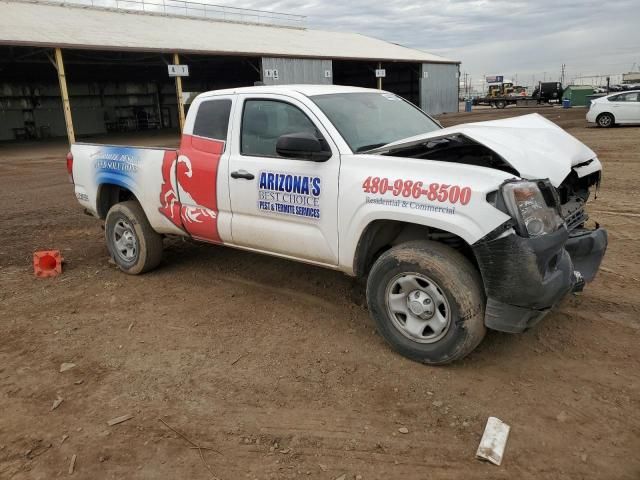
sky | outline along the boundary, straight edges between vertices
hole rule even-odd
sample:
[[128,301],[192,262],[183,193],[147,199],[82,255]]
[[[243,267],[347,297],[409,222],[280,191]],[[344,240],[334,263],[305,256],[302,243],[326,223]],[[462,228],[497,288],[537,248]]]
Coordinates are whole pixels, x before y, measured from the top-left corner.
[[478,85],[483,83],[485,75],[503,75],[525,86],[541,80],[559,80],[562,63],[566,64],[566,80],[593,75],[619,74],[640,66],[640,2],[636,0],[538,0],[534,1],[472,0],[387,0],[380,2],[369,0],[216,0],[209,2],[223,5],[305,15],[307,28],[356,32],[461,61],[461,71],[468,73],[472,83]]

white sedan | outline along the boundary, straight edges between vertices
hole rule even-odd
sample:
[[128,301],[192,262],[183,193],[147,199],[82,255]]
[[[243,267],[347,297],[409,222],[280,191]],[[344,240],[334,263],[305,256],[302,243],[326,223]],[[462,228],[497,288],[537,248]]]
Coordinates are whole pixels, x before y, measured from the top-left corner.
[[640,90],[634,91],[620,92],[596,99],[591,102],[589,110],[586,116],[587,122],[594,123],[601,127],[611,127],[617,124],[640,124]]

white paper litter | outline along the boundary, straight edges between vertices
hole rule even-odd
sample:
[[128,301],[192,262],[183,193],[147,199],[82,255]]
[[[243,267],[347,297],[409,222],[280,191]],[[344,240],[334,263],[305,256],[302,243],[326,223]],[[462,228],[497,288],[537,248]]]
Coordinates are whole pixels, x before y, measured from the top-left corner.
[[510,426],[495,417],[489,417],[480,444],[476,453],[476,457],[480,459],[486,460],[494,464],[499,466],[502,461],[506,444],[510,431]]

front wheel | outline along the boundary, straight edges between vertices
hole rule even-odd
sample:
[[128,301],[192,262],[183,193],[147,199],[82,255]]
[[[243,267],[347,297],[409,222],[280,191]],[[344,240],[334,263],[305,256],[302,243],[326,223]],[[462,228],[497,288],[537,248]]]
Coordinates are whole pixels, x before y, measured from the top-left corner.
[[105,232],[107,247],[114,261],[123,272],[130,274],[140,274],[156,268],[161,261],[163,246],[162,236],[153,230],[140,204],[135,201],[127,201],[114,205],[108,212],[105,223]]
[[430,241],[416,241],[403,244],[384,252],[372,267],[367,283],[367,300],[370,312],[381,334],[395,350],[408,358],[428,364],[437,365],[446,364],[464,357],[477,347],[484,337],[486,330],[484,323],[484,294],[481,279],[476,269],[461,253],[445,245]]

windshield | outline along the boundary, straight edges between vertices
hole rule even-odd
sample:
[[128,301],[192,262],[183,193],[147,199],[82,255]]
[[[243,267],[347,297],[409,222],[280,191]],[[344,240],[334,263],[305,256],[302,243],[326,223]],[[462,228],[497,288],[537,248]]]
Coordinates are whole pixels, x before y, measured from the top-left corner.
[[439,125],[418,109],[408,102],[393,94],[385,92],[365,92],[361,93],[346,93],[311,96],[312,100],[324,113],[334,125],[350,147],[353,152],[364,152],[406,138],[434,131],[440,129]]

